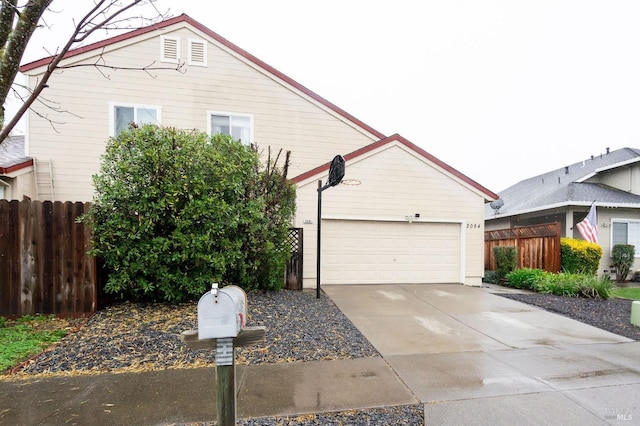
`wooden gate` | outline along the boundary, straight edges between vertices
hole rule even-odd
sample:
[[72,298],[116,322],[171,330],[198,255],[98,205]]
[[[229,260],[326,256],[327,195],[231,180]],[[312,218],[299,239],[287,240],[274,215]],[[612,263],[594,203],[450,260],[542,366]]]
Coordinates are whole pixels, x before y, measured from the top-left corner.
[[286,268],[284,288],[291,290],[302,290],[303,286],[303,228],[290,228],[287,243],[291,251],[291,256]]
[[544,270],[550,272],[559,272],[561,267],[560,247],[561,225],[558,221],[554,223],[524,227],[513,228],[489,231],[485,231],[484,245],[485,255],[485,270],[496,270],[495,260],[493,256],[493,248],[497,246],[516,246],[519,260],[518,268],[531,268]]
[[65,316],[79,316],[93,314],[97,308],[96,262],[94,258],[87,255],[91,238],[89,227],[77,222],[77,218],[89,210],[89,204],[65,202],[14,201],[0,200],[0,315],[7,316],[32,315],[38,313]]

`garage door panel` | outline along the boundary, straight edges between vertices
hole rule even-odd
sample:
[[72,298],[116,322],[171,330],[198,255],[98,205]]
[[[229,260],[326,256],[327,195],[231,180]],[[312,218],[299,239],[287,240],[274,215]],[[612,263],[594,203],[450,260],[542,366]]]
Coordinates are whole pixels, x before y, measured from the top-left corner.
[[460,282],[460,265],[461,225],[456,223],[437,223],[323,220],[322,267],[322,282],[328,284],[420,283]]

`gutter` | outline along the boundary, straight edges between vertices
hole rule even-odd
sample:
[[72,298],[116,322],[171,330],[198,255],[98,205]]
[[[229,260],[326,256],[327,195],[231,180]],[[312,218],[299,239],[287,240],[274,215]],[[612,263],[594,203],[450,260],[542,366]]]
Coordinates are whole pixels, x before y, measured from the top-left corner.
[[[485,216],[485,221],[496,219],[505,218],[530,213],[538,212],[558,208],[574,206],[583,207],[589,207],[594,203],[591,201],[577,201],[575,202],[566,202],[549,205],[503,214],[489,216]],[[620,208],[631,208],[640,209],[640,203],[603,203],[597,202],[595,207]]]

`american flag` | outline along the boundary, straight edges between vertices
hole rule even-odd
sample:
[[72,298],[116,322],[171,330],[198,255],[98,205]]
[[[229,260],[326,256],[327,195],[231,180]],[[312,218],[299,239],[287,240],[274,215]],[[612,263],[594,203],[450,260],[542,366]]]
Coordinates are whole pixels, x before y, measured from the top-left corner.
[[586,217],[580,222],[576,225],[582,237],[586,240],[592,243],[598,243],[596,208],[594,203],[590,209]]

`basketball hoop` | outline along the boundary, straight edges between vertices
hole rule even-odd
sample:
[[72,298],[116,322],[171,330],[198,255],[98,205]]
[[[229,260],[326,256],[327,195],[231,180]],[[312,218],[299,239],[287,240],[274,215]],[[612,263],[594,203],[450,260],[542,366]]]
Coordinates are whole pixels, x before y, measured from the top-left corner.
[[356,179],[343,179],[341,182],[342,185],[355,186],[360,185],[361,183],[361,181]]

